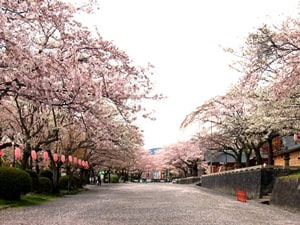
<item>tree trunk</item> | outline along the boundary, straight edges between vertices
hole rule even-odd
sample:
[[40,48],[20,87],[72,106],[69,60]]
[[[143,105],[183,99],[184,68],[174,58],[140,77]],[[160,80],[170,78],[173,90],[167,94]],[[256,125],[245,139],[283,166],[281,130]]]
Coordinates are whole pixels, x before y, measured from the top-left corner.
[[273,149],[272,140],[271,138],[267,140],[268,142],[269,151],[268,152],[268,165],[274,165],[274,161],[273,156],[274,156]]
[[246,167],[249,167],[250,165],[250,155],[246,154]]
[[249,167],[250,165],[250,158],[252,154],[252,150],[253,152],[252,148],[249,148],[244,151],[244,152],[246,159],[246,167]]
[[198,167],[197,162],[194,162],[192,166],[192,174],[190,175],[194,176],[198,176]]
[[242,168],[242,152],[244,151],[240,150],[239,150],[236,155],[237,156],[235,166],[235,168]]
[[[23,154],[21,162],[21,167],[23,170],[27,169],[31,169],[32,167],[31,151],[31,147],[29,143],[26,143],[24,148],[23,150]],[[29,164],[29,159],[31,160]]]
[[52,186],[53,184],[52,192],[53,194],[57,194],[59,193],[59,189],[58,184],[59,178],[60,168],[54,165],[52,166],[53,180]]
[[66,172],[68,176],[68,191],[70,191],[72,187],[73,173],[71,170],[70,166],[67,166],[66,168]]
[[262,163],[262,159],[260,151],[260,149],[255,148],[253,149],[256,157],[256,163],[257,165],[261,165]]
[[29,168],[29,164],[28,162],[30,155],[30,153],[25,149],[23,153],[22,159],[21,162],[21,168],[24,170],[28,168]]
[[179,169],[183,172],[183,177],[187,177],[187,172],[186,168],[180,167],[176,167]]
[[36,165],[35,169],[36,167],[36,173],[39,174],[40,170],[38,163],[37,161]]

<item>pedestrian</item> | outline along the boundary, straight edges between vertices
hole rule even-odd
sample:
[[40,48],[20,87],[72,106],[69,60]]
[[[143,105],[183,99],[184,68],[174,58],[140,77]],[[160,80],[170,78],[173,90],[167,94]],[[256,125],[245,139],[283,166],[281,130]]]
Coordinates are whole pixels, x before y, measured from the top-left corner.
[[97,176],[97,185],[100,186],[101,186],[101,178],[99,174]]

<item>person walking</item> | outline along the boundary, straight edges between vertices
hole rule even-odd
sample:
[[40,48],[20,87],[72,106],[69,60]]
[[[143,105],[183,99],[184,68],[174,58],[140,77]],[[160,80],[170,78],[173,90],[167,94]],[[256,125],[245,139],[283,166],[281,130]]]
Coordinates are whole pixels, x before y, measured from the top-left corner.
[[100,186],[101,186],[101,177],[100,172],[97,176],[97,185]]

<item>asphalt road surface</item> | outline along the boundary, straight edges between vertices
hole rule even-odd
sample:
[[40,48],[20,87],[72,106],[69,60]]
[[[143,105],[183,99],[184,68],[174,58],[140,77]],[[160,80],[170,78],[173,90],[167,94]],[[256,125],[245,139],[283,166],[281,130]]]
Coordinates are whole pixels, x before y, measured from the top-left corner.
[[273,225],[300,225],[300,213],[285,210],[281,208],[273,206],[261,204],[254,201],[249,201],[245,203],[237,201],[235,197],[214,192],[210,190],[193,185],[185,185],[166,183],[129,183],[127,184],[105,184],[100,187],[91,185],[86,187],[90,190],[77,195],[70,196],[66,196],[57,200],[42,205],[19,209],[11,208],[0,211],[0,225],[46,225],[50,224],[61,225],[91,225],[95,224],[104,225],[174,225],[198,224],[211,225],[262,225],[266,224]]

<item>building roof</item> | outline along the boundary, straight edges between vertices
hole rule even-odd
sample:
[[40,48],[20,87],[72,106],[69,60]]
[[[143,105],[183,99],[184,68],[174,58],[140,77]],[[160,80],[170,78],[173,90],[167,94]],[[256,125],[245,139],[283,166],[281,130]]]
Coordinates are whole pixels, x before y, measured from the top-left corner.
[[[232,150],[226,150],[223,152],[214,152],[211,156],[211,152],[206,152],[204,155],[205,162],[206,161],[212,161],[214,164],[214,162],[218,162],[222,164],[223,163],[232,163],[236,162],[236,159],[231,155],[234,154]],[[242,155],[242,161],[243,163],[246,162],[246,157],[244,153]]]

